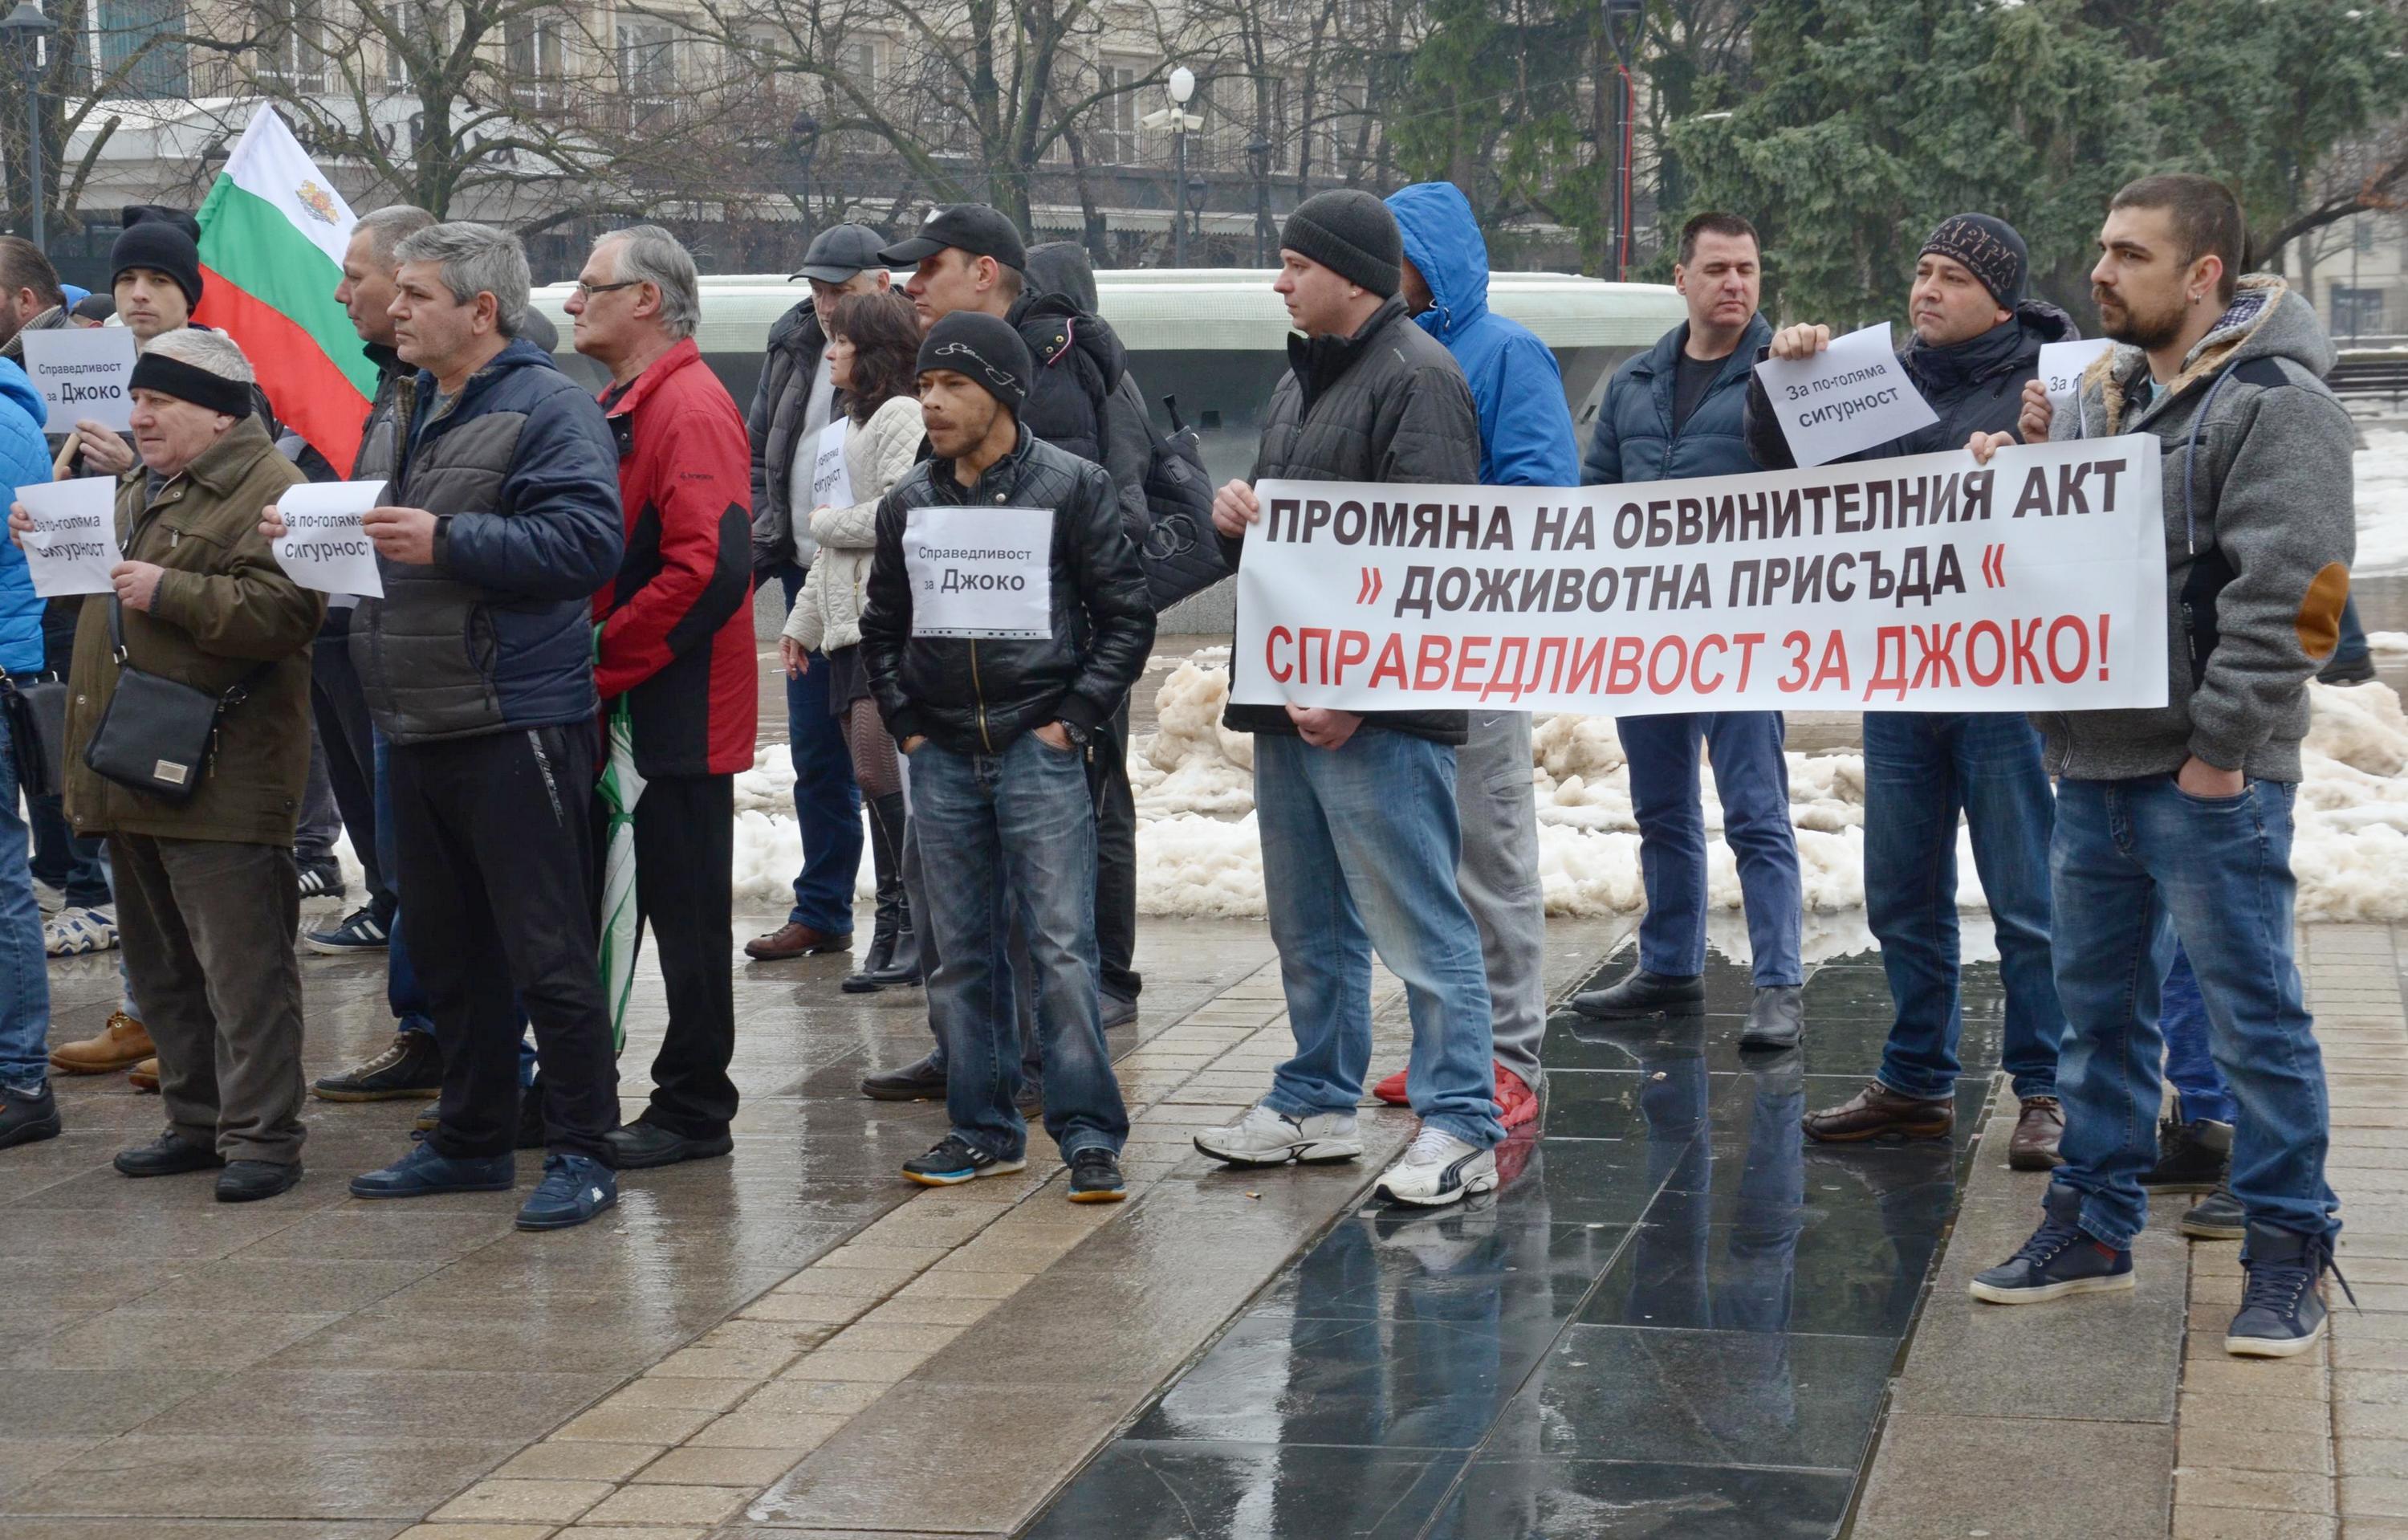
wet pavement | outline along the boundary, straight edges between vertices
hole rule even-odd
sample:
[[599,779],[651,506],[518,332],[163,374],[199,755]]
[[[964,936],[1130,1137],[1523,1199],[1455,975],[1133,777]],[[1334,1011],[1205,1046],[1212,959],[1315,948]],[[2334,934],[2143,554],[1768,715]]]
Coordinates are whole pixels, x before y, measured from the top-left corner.
[[1415,1215],[1369,1204],[1346,1212],[1079,1475],[1031,1530],[1032,1540],[1318,1540],[1675,1535],[1690,1540],[1832,1535],[1842,1525],[1981,1125],[1996,1060],[2001,1000],[1993,966],[1969,969],[1957,1130],[1951,1144],[1829,1149],[1803,1144],[1800,1113],[1843,1100],[1876,1069],[1890,1006],[1877,959],[1856,956],[1820,967],[1807,985],[1808,1043],[1800,1052],[1742,1056],[1735,1045],[1748,990],[1742,971],[1716,958],[1704,1017],[1613,1029],[1559,1011],[1549,1027],[1547,1115],[1500,1151],[1501,1191],[1459,1209]]

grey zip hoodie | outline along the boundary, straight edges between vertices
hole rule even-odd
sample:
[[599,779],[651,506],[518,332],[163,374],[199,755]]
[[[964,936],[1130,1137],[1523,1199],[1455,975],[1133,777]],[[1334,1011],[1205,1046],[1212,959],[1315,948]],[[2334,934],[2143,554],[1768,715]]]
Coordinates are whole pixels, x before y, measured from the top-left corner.
[[[2355,547],[2352,425],[2320,378],[2335,362],[2332,346],[2311,307],[2272,276],[2243,279],[2230,307],[2186,359],[2180,375],[2136,408],[2129,404],[2149,378],[2146,355],[2135,346],[2120,345],[2087,370],[2073,401],[2054,414],[2051,439],[2145,432],[2160,438],[2169,612],[2169,703],[2161,708],[2035,714],[2051,772],[2074,779],[2127,779],[2174,773],[2189,756],[2258,779],[2293,783],[2300,778],[2300,745],[2310,722],[2305,683],[2333,653]],[[2194,648],[2205,652],[2204,670],[2194,669]]]

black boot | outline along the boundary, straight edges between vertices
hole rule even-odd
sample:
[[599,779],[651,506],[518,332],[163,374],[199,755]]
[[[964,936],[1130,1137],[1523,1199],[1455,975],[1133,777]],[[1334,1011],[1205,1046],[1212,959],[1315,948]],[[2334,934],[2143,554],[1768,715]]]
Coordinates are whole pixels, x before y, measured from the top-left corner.
[[905,907],[900,871],[902,823],[900,813],[902,799],[897,795],[868,799],[876,903],[872,939],[856,971],[842,981],[840,990],[849,993],[875,993],[884,986],[880,974],[890,968]]
[[[903,878],[903,852],[908,831],[904,799],[899,793],[874,799],[873,817],[892,829],[896,857],[895,926],[883,966],[871,961],[861,971],[875,986],[918,986],[923,981],[919,941],[909,885]],[[882,879],[878,918],[883,925],[887,912]]]

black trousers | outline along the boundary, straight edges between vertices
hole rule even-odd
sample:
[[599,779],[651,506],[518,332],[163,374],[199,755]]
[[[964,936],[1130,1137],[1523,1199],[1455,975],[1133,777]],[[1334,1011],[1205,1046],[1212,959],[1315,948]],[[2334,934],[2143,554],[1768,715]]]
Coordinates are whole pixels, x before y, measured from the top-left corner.
[[668,1010],[667,1031],[652,1067],[654,1085],[645,1119],[687,1138],[710,1138],[727,1132],[739,1100],[728,1072],[734,1051],[732,877],[733,775],[665,777],[647,781],[634,812],[638,939],[648,924],[658,949]]
[[349,650],[349,610],[331,611],[329,623],[313,643],[310,696],[318,739],[334,800],[362,867],[373,914],[390,928],[396,901],[378,859],[373,737],[373,725]]
[[1138,999],[1143,981],[1132,967],[1137,928],[1136,813],[1126,764],[1129,736],[1129,704],[1125,696],[1116,711],[1093,735],[1087,775],[1096,808],[1097,828],[1096,898],[1096,924],[1100,967],[1100,988],[1105,996],[1130,1000]]
[[509,1152],[517,1122],[519,1025],[513,992],[534,1031],[540,1066],[548,1147],[611,1163],[605,1135],[618,1124],[616,1065],[598,962],[598,869],[592,811],[599,746],[593,727],[581,725],[510,730],[463,740],[391,747],[388,763],[399,881],[411,901],[400,917],[411,960],[427,999],[445,1065],[435,1147],[448,1158],[483,1158]]

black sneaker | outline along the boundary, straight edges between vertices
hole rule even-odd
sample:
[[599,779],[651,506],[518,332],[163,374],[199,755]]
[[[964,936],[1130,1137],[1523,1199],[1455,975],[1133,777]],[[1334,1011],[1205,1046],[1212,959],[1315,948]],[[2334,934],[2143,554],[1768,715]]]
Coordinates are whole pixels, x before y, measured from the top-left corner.
[[225,1167],[227,1161],[214,1150],[193,1144],[169,1130],[150,1144],[123,1150],[114,1157],[111,1164],[122,1175],[137,1178],[171,1175]]
[[2180,1232],[2191,1238],[2218,1241],[2236,1241],[2245,1239],[2247,1223],[2244,1212],[2226,1182],[2218,1185],[2214,1192],[2188,1210],[2178,1223]]
[[440,1092],[444,1065],[433,1034],[417,1031],[399,1031],[384,1052],[357,1067],[317,1080],[312,1088],[318,1098],[338,1102],[357,1102],[422,1097]]
[[2369,653],[2345,661],[2336,658],[2320,669],[2316,676],[2318,682],[2329,685],[2351,685],[2372,682],[2376,676],[2375,667]]
[[944,1099],[948,1087],[945,1066],[931,1054],[901,1069],[867,1076],[860,1082],[860,1092],[869,1099],[889,1101],[909,1101]]
[[2141,1178],[2140,1187],[2150,1192],[2211,1192],[2225,1179],[2229,1166],[2233,1130],[2232,1124],[2202,1119],[2184,1123],[2170,1119],[2159,1122],[2158,1162]]
[[304,931],[303,943],[312,951],[325,955],[345,955],[386,949],[391,942],[388,927],[377,917],[372,906],[365,906],[352,912],[337,926],[327,929]]
[[331,860],[302,865],[297,875],[298,896],[304,899],[342,898],[347,889],[338,865]]
[[2078,1227],[2080,1194],[2072,1189],[2052,1186],[2044,1202],[2044,1222],[2008,1262],[1977,1274],[1970,1286],[1972,1297],[1989,1303],[2013,1305],[2042,1303],[2080,1293],[2132,1288],[2131,1253],[2108,1246]]
[[2329,1241],[2258,1221],[2246,1226],[2244,1300],[2228,1330],[2224,1346],[2236,1356],[2291,1357],[2309,1350],[2323,1334],[2327,1311],[2317,1287],[2323,1272],[2333,1265]]
[[1111,1151],[1098,1145],[1078,1150],[1069,1160],[1070,1175],[1068,1196],[1070,1202],[1080,1203],[1119,1202],[1126,1197],[1125,1184],[1116,1155]]
[[732,1137],[724,1131],[713,1136],[688,1136],[641,1117],[606,1134],[615,1168],[622,1171],[660,1167],[690,1160],[724,1157],[732,1153]]
[[957,1185],[982,1177],[1016,1173],[1025,1169],[1025,1158],[1001,1159],[975,1146],[956,1135],[950,1134],[927,1152],[904,1162],[902,1172],[907,1178],[921,1185],[937,1187]]
[[0,1149],[58,1137],[63,1125],[51,1088],[46,1081],[38,1088],[28,1090],[0,1085]]
[[304,1170],[299,1162],[280,1163],[251,1160],[235,1160],[228,1163],[217,1179],[215,1196],[219,1202],[240,1202],[260,1201],[279,1195],[290,1189],[301,1180]]

